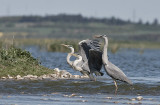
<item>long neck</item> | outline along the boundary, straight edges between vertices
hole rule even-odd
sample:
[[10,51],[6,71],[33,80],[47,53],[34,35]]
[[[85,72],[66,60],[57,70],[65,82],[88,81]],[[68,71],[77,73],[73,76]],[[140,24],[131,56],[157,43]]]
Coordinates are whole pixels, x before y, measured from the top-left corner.
[[105,36],[104,41],[104,45],[102,57],[103,62],[108,63],[107,48],[108,48],[108,40]]
[[81,56],[77,58],[79,59],[75,60],[78,62],[82,61],[82,57]]
[[78,63],[82,61],[82,57],[80,56],[79,55],[78,59],[75,60],[73,64],[75,66],[77,66]]
[[70,48],[71,50],[70,54],[69,52],[67,56],[67,61],[69,65],[72,65],[73,63],[70,59],[73,53],[74,53],[74,49],[72,48]]
[[74,48],[71,47],[70,50],[71,48],[71,54],[75,53],[74,52]]

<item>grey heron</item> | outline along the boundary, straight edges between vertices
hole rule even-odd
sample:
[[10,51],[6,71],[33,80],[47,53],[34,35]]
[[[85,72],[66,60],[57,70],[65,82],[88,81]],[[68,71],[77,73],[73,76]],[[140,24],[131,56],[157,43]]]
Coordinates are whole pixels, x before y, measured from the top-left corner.
[[[82,68],[81,67],[82,63],[80,62],[82,59],[82,57],[75,54],[74,53],[74,49],[72,45],[68,45],[62,44],[61,45],[66,47],[70,49],[71,51],[72,52],[68,53],[67,58],[67,62],[73,69],[81,72],[82,74]],[[78,58],[74,61],[72,61],[70,60],[71,56],[75,56]]]
[[[89,76],[91,80],[96,80],[93,75],[94,72],[95,74],[96,75],[101,76],[104,74],[101,72],[100,71],[102,67],[102,52],[100,50],[100,46],[98,41],[96,40],[92,40],[86,39],[88,40],[84,40],[80,41],[78,45],[79,45],[79,49],[78,54],[74,53],[74,48],[68,45],[61,44],[71,49],[71,53],[68,53],[67,60],[68,64],[72,66],[72,68],[77,70],[81,72],[81,73]],[[78,58],[74,61],[71,61],[69,60],[72,55],[76,57]]]
[[108,59],[107,52],[108,43],[108,39],[106,35],[97,35],[94,37],[99,38],[103,38],[105,43],[104,44],[102,58],[102,63],[103,61],[104,68],[106,72],[113,80],[115,84],[116,89],[115,92],[116,93],[118,89],[118,87],[116,81],[117,80],[125,82],[132,85],[132,83],[123,72],[122,70],[115,65],[111,63]]

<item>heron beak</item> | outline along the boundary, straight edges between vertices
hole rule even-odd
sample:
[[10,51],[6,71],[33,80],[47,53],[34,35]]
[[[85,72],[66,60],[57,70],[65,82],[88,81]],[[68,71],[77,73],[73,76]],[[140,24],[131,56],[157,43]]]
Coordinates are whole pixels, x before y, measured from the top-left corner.
[[94,38],[101,38],[103,36],[101,35],[95,35]]
[[64,44],[63,44],[59,44],[66,47],[68,46]]
[[76,57],[78,57],[78,55],[76,54],[70,54]]

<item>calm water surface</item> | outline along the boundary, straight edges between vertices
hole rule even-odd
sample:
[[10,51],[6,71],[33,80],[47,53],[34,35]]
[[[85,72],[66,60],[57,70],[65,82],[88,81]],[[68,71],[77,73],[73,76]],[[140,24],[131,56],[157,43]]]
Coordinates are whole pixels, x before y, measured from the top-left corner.
[[[26,104],[31,105],[40,104],[53,105],[51,104],[60,105],[73,105],[77,104],[86,105],[97,105],[97,104],[101,105],[123,104],[121,105],[129,104],[160,105],[160,49],[155,50],[148,49],[144,50],[144,53],[140,53],[140,49],[121,49],[115,54],[109,53],[109,60],[123,70],[126,75],[130,78],[133,83],[133,87],[121,82],[118,82],[118,87],[119,87],[117,96],[114,93],[115,89],[113,81],[110,77],[105,74],[103,77],[97,77],[97,82],[89,81],[89,79],[85,79],[71,80],[72,79],[65,80],[47,81],[49,80],[29,81],[9,81],[11,80],[6,81],[0,80],[0,104],[15,104],[22,105]],[[67,53],[52,52],[48,52],[44,50],[41,50],[37,47],[27,47],[26,50],[30,51],[34,57],[38,58],[41,62],[41,64],[49,68],[58,68],[62,70],[66,70],[73,74],[77,74],[80,75],[80,73],[72,70],[66,62]],[[142,95],[143,99],[139,101],[132,99],[137,97]],[[101,71],[105,73],[104,69]]]

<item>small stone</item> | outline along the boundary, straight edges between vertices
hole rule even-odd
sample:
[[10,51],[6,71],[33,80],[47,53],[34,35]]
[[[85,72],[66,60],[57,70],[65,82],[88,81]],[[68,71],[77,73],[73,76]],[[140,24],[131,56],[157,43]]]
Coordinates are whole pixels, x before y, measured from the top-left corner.
[[136,99],[139,101],[143,99],[143,97],[142,96],[138,96]]
[[42,79],[50,79],[49,75],[44,75],[43,74]]
[[38,78],[38,76],[36,75],[31,78]]
[[30,78],[30,80],[38,80],[38,78]]
[[56,78],[58,76],[55,74],[50,74],[49,76],[53,78]]
[[30,79],[33,75],[28,75],[23,77],[26,79]]
[[61,94],[57,92],[53,92],[55,93],[50,93],[53,94]]
[[61,78],[70,78],[70,76],[71,74],[65,70],[61,70],[63,71],[60,71],[59,76]]
[[80,75],[73,75],[73,78],[78,79],[80,78]]
[[133,98],[132,97],[131,101],[135,101],[137,99]]
[[70,95],[63,95],[64,97],[68,97]]
[[77,95],[73,93],[73,95],[72,93],[69,97],[77,96]]
[[81,78],[90,78],[86,75],[82,75]]
[[108,99],[112,99],[112,97],[105,97]]
[[120,102],[115,101],[115,102],[112,103],[116,103],[116,104]]
[[39,80],[42,80],[43,79],[41,75],[40,77],[36,78]]
[[23,78],[19,75],[17,75],[16,78],[18,80],[25,79]]
[[83,96],[78,96],[81,98],[83,98]]
[[17,75],[17,78],[21,78],[21,76],[19,75]]
[[1,77],[1,79],[6,79],[6,77]]
[[23,77],[25,78],[23,79],[27,79],[36,80],[38,79],[38,76],[34,75],[28,75]]
[[55,68],[54,71],[56,72],[60,72],[59,68]]
[[9,74],[8,77],[9,79],[13,79],[13,76],[12,78]]
[[87,102],[87,100],[82,100],[82,102]]

